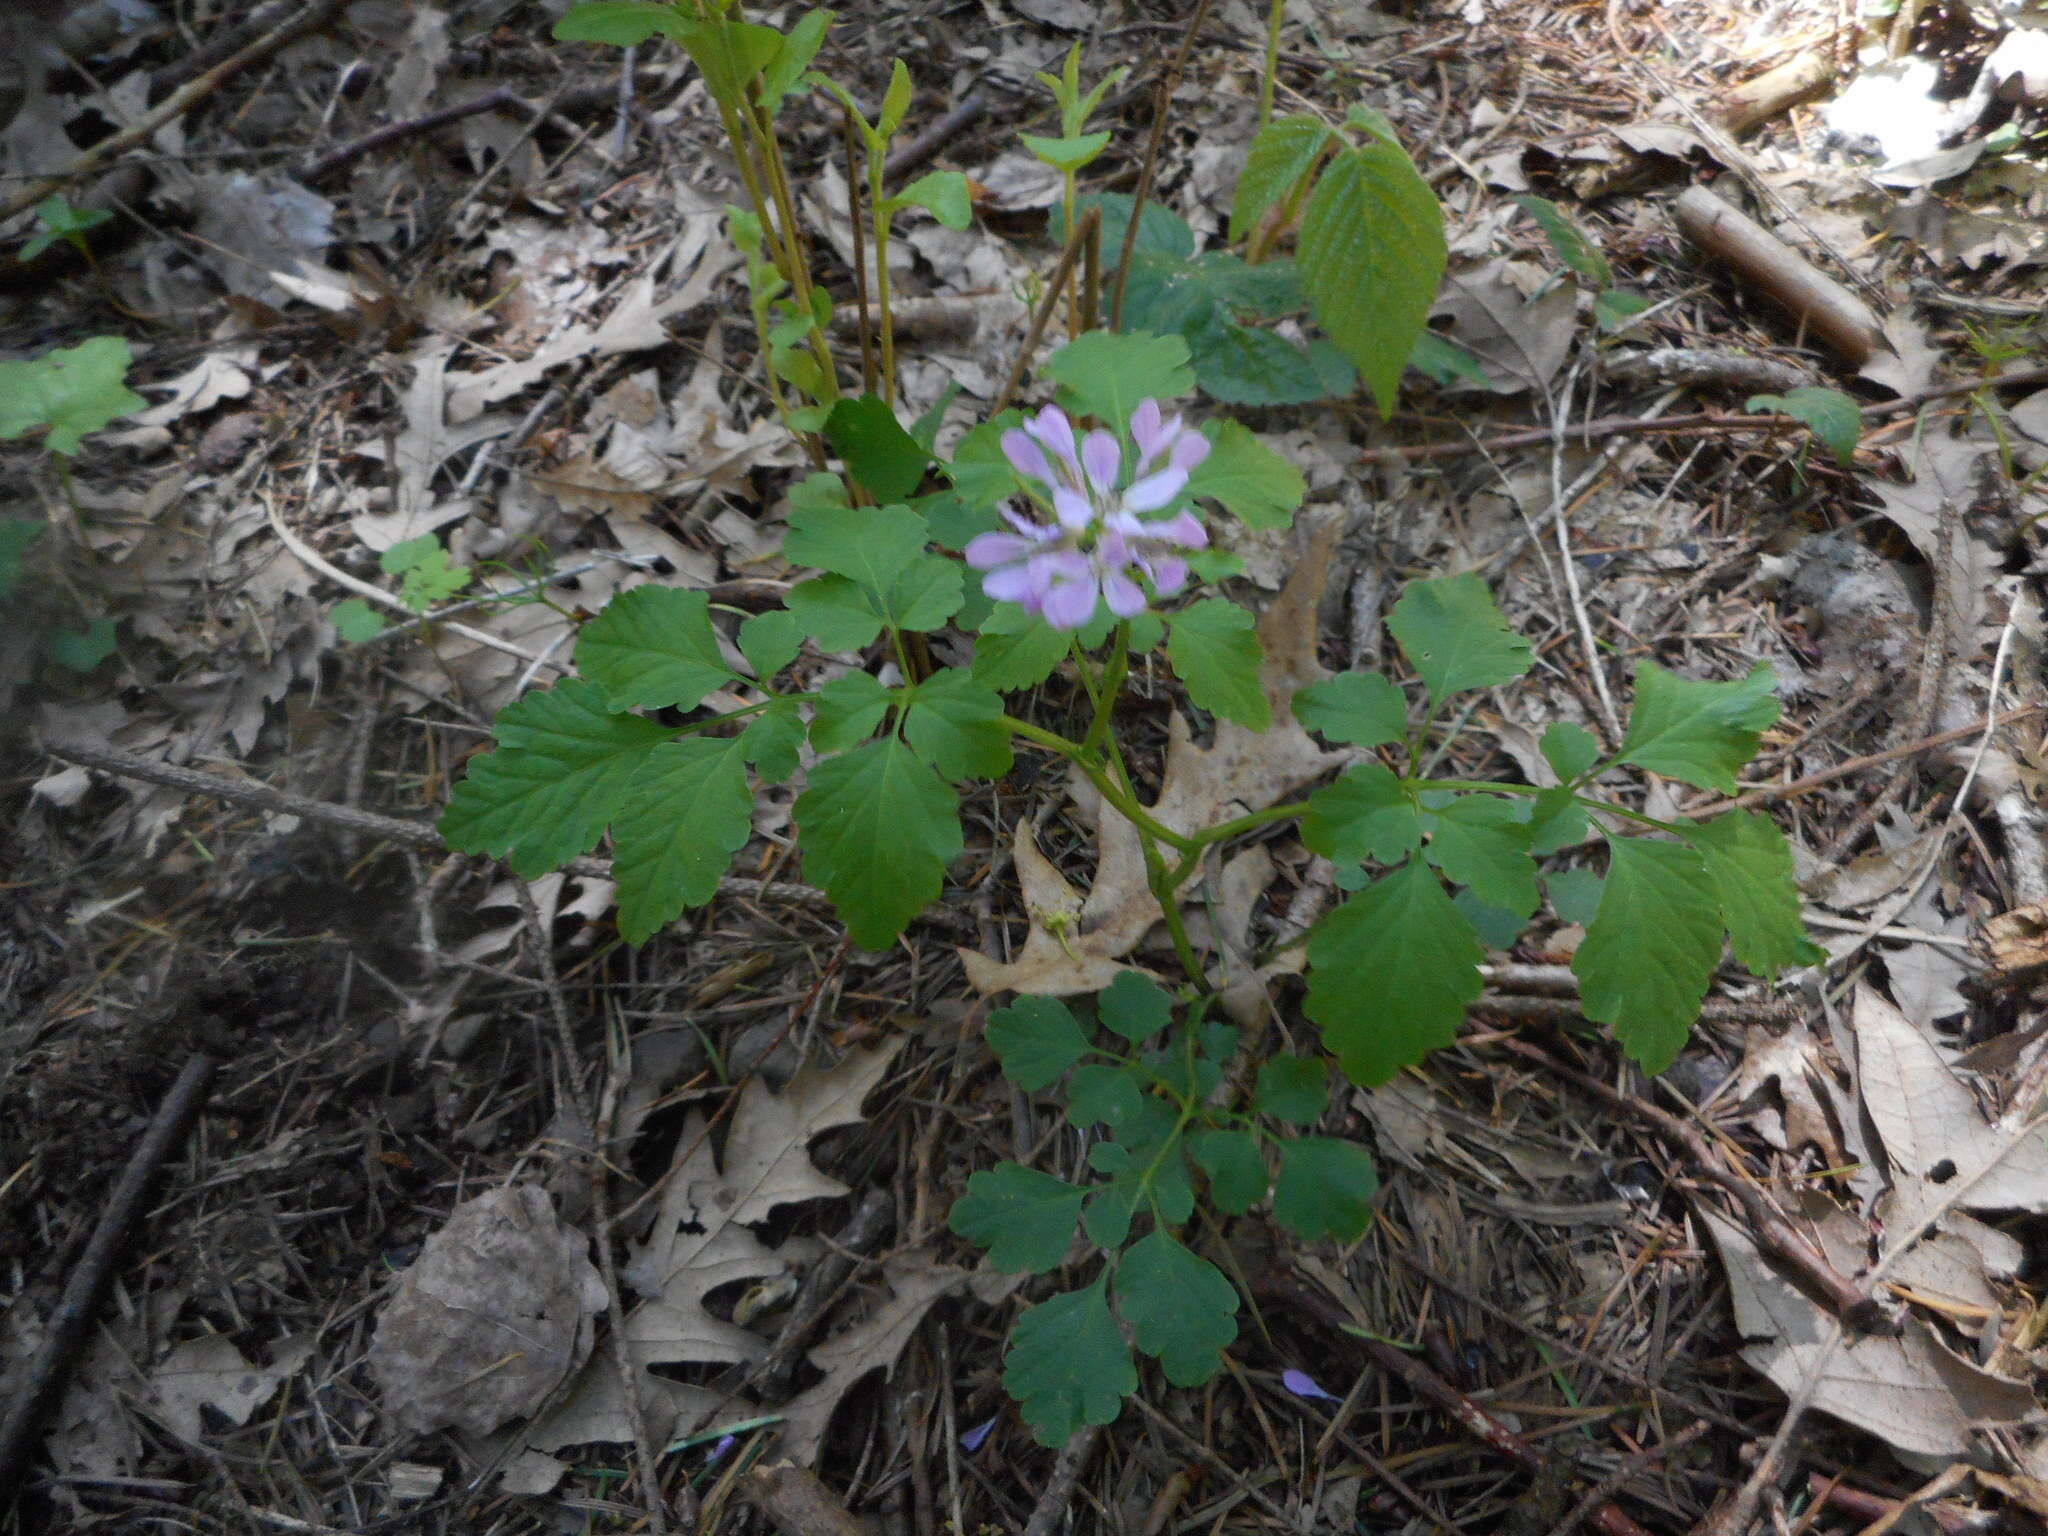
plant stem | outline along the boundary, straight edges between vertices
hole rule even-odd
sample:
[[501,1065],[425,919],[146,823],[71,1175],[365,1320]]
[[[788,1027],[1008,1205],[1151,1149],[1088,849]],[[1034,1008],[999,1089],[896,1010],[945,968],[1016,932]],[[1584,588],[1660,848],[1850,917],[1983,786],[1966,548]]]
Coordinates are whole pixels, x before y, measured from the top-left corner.
[[1270,120],[1275,89],[1279,44],[1284,16],[1285,0],[1270,0],[1263,72],[1261,79],[1256,124],[1262,129]]
[[1055,753],[1073,764],[1108,803],[1142,832],[1182,853],[1194,852],[1201,845],[1194,839],[1172,831],[1146,812],[1131,794],[1120,788],[1099,763],[1085,756],[1079,744],[1034,724],[1005,715],[999,718],[999,724],[1014,735]]

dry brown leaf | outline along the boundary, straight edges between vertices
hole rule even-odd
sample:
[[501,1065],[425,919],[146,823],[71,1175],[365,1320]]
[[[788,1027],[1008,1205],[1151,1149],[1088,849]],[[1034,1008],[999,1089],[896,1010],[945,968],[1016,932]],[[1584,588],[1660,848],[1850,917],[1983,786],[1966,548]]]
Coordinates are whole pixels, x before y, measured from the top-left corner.
[[1863,1337],[1844,1347],[1835,1344],[1838,1328],[1833,1318],[1767,1264],[1745,1232],[1710,1212],[1701,1212],[1727,1270],[1738,1331],[1752,1342],[1742,1350],[1744,1360],[1790,1395],[1800,1392],[1818,1363],[1821,1374],[1811,1406],[1880,1438],[1903,1452],[1932,1456],[1963,1456],[1974,1444],[1973,1426],[1979,1422],[2015,1423],[2033,1411],[2033,1393],[2027,1385],[1986,1372],[1947,1349],[1921,1319],[1909,1318],[1900,1337]]
[[[1266,653],[1261,683],[1272,708],[1273,726],[1263,734],[1219,718],[1210,745],[1198,746],[1183,715],[1172,716],[1161,792],[1149,814],[1173,831],[1187,833],[1276,804],[1357,757],[1351,749],[1325,750],[1294,718],[1290,704],[1296,690],[1329,675],[1316,659],[1317,610],[1342,524],[1332,520],[1314,530],[1291,579],[1260,619],[1258,632]],[[1057,997],[1101,989],[1161,915],[1146,883],[1137,830],[1130,822],[1101,802],[1084,780],[1069,787],[1078,810],[1097,827],[1098,855],[1095,879],[1085,897],[1073,890],[1038,852],[1029,827],[1018,828],[1015,859],[1031,925],[1017,959],[1004,963],[967,949],[960,952],[971,984],[984,993],[1009,990]]]
[[196,1443],[206,1432],[200,1408],[209,1407],[235,1426],[245,1425],[253,1412],[271,1397],[288,1372],[283,1366],[261,1367],[249,1362],[226,1335],[210,1334],[180,1343],[155,1367],[142,1407],[182,1439]]
[[515,1185],[489,1192],[457,1208],[427,1243],[384,1307],[368,1361],[387,1410],[405,1428],[417,1434],[452,1426],[479,1435],[533,1412],[589,1356],[593,1315],[607,1304],[604,1283],[587,1255],[587,1237],[560,1224],[546,1193],[536,1185]]
[[1782,1116],[1774,1111],[1760,1111],[1755,1120],[1764,1138],[1782,1150],[1794,1151],[1810,1143],[1820,1149],[1827,1167],[1841,1166],[1849,1160],[1827,1111],[1813,1087],[1828,1076],[1814,1036],[1802,1020],[1776,1036],[1762,1029],[1752,1031],[1730,1092],[1731,1101],[1742,1105],[1775,1083],[1783,1106]]

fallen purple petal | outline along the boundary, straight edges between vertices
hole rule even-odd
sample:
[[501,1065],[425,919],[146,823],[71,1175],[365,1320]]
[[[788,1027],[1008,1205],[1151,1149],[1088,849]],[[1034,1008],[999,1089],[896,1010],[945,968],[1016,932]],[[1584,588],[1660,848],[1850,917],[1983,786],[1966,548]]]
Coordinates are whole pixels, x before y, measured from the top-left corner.
[[960,1435],[960,1443],[963,1449],[970,1454],[976,1452],[987,1439],[997,1423],[997,1418],[992,1417],[979,1425],[972,1428]]
[[1286,1389],[1296,1396],[1333,1402],[1343,1401],[1322,1388],[1306,1373],[1297,1369],[1288,1369],[1283,1372],[1282,1381]]

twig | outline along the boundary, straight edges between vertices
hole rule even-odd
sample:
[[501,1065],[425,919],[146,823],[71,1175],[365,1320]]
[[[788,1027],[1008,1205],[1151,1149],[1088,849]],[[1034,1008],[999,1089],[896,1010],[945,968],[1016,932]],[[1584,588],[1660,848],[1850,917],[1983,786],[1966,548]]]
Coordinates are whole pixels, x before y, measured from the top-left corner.
[[471,116],[504,108],[514,108],[530,113],[535,110],[511,89],[502,87],[469,102],[447,107],[373,131],[335,149],[304,166],[299,173],[301,182],[315,183],[369,154],[401,140],[431,131]]
[[1040,1496],[1024,1529],[1023,1536],[1047,1536],[1063,1522],[1076,1482],[1100,1441],[1102,1432],[1100,1426],[1089,1426],[1072,1436],[1058,1454],[1052,1474]]
[[892,183],[908,171],[932,156],[940,148],[969,130],[989,111],[990,102],[975,86],[959,102],[926,128],[891,151],[884,163],[884,185]]
[[1021,384],[1023,376],[1056,307],[1065,284],[1082,249],[1100,223],[1100,206],[1092,206],[1081,215],[1072,231],[1047,283],[1045,292],[1010,371],[988,413],[992,418],[1007,408]]
[[6,1413],[0,1420],[0,1509],[10,1505],[27,1475],[30,1457],[39,1443],[46,1416],[56,1404],[114,1273],[114,1263],[144,1207],[144,1200],[160,1168],[182,1141],[201,1107],[218,1064],[211,1057],[197,1053],[187,1060],[130,1158],[85,1249],[66,1282],[42,1345],[22,1376],[11,1387]]
[[1567,1516],[1552,1529],[1550,1536],[1571,1536],[1595,1509],[1621,1490],[1630,1480],[1650,1464],[1666,1458],[1701,1436],[1709,1427],[1707,1421],[1699,1420],[1656,1446],[1647,1447],[1627,1458],[1588,1492]]
[[1160,82],[1158,98],[1137,185],[1134,190],[1109,310],[1109,329],[1116,332],[1121,326],[1124,298],[1144,206],[1149,196],[1174,93],[1209,9],[1210,0],[1197,0],[1178,46]]
[[303,36],[324,26],[342,11],[345,0],[313,0],[299,15],[272,30],[176,91],[123,130],[81,152],[65,171],[35,180],[0,203],[0,223],[4,223],[80,177],[91,174],[108,161],[149,140],[158,129],[181,116],[238,73],[263,60]]
[[1897,1335],[1902,1327],[1877,1300],[1840,1273],[1818,1248],[1805,1239],[1761,1188],[1730,1170],[1693,1125],[1635,1096],[1622,1094],[1602,1081],[1572,1067],[1533,1043],[1511,1038],[1496,1042],[1504,1049],[1542,1066],[1546,1072],[1561,1077],[1610,1106],[1639,1117],[1684,1150],[1700,1173],[1733,1197],[1742,1208],[1761,1247],[1792,1269],[1803,1286],[1848,1326],[1867,1334]]

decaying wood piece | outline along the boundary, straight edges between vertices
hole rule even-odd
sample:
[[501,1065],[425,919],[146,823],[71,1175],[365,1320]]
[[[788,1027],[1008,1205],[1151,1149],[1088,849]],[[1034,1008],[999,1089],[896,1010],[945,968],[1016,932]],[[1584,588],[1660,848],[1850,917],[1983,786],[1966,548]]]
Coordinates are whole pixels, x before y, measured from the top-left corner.
[[1836,71],[1831,49],[1822,47],[1801,54],[1731,89],[1722,98],[1718,114],[1722,128],[1734,135],[1772,119],[1795,106],[1823,95],[1834,81]]
[[1678,196],[1672,216],[1683,235],[1730,268],[1741,281],[1791,314],[1803,331],[1835,351],[1849,366],[1861,368],[1883,343],[1880,322],[1865,304],[1761,225],[1725,202],[1708,188],[1695,186]]
[[755,1467],[739,1480],[741,1492],[786,1536],[867,1536],[865,1528],[813,1473],[784,1460]]

